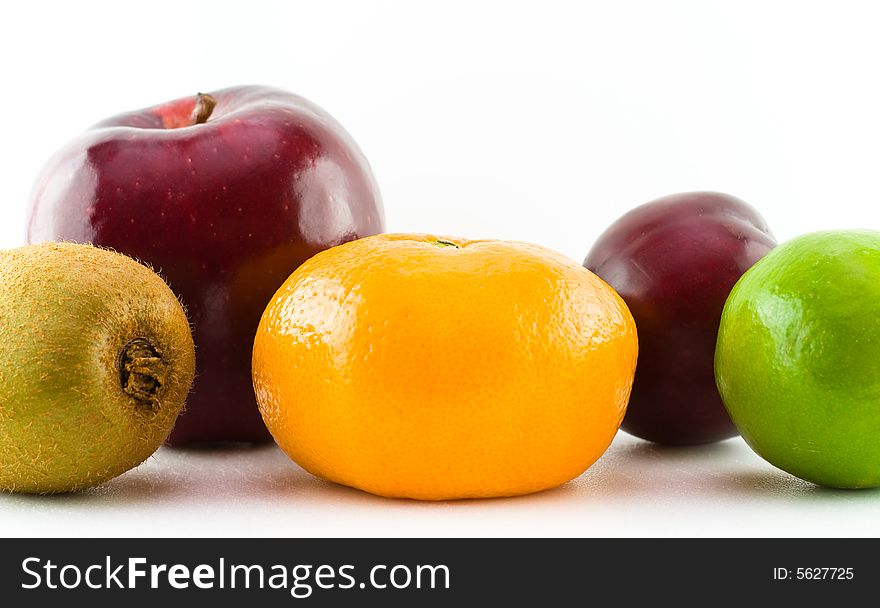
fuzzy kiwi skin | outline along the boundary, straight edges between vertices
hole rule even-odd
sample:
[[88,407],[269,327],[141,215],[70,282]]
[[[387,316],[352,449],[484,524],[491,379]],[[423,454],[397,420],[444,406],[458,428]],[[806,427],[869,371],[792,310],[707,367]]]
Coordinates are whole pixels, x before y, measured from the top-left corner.
[[[43,494],[75,491],[98,485],[140,464],[163,443],[182,409],[194,376],[195,356],[191,332],[183,307],[162,279],[149,268],[123,255],[86,244],[44,243],[0,252],[0,491]],[[120,368],[128,360],[129,373]]]

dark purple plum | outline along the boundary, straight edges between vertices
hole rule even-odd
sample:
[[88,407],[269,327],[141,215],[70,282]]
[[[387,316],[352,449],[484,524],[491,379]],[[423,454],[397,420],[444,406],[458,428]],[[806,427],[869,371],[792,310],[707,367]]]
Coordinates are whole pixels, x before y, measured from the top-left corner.
[[670,195],[631,210],[604,232],[587,255],[584,265],[615,288],[628,305],[635,319],[639,338],[639,356],[631,398],[622,428],[633,435],[662,444],[679,445],[707,443],[735,436],[737,432],[724,407],[716,387],[713,367],[715,346],[722,310],[729,293],[740,276],[775,246],[775,241],[762,217],[742,200],[721,193],[698,192]]

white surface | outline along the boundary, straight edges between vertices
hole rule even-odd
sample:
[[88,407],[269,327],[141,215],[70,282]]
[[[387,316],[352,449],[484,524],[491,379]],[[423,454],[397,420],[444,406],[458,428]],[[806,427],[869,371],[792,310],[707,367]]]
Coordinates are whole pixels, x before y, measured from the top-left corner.
[[710,446],[687,448],[661,448],[621,433],[607,453],[581,477],[555,490],[516,498],[431,503],[382,498],[317,479],[296,466],[275,445],[253,448],[161,449],[149,462],[100,488],[78,495],[39,497],[0,495],[0,536],[287,536],[394,537],[398,536],[481,537],[558,536],[563,537],[638,536],[880,536],[880,490],[864,491],[827,490],[802,481],[765,464],[739,438]]
[[[11,3],[0,21],[0,55],[3,59],[0,247],[22,244],[26,203],[34,176],[53,150],[89,125],[122,111],[234,84],[263,83],[290,89],[322,105],[349,129],[372,163],[385,199],[389,230],[533,240],[581,260],[600,231],[632,206],[672,192],[703,189],[727,191],[757,206],[781,241],[812,229],[880,226],[880,111],[878,8],[871,2],[479,2],[288,2],[206,3],[155,0],[149,3]],[[432,505],[380,499],[315,480],[299,471],[273,448],[231,451],[161,451],[148,464],[101,489],[80,496],[39,498],[0,496],[0,534],[371,535],[879,535],[879,493],[822,491],[773,470],[737,441],[695,450],[662,450],[621,436],[604,459],[581,479],[559,490],[519,499]]]

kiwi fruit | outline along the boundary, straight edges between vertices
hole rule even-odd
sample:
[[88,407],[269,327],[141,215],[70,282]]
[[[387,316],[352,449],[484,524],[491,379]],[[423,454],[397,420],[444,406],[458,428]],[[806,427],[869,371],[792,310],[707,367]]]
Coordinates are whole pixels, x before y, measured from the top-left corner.
[[195,372],[194,345],[185,311],[164,280],[149,268],[124,255],[90,245],[70,243],[43,243],[0,252],[0,491],[43,494],[75,491],[98,485],[142,463],[163,443],[182,409]]

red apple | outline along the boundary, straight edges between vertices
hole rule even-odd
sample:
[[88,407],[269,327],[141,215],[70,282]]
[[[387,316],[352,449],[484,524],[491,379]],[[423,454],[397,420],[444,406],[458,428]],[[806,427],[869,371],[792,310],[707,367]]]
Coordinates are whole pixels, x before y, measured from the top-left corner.
[[35,184],[28,227],[28,241],[69,240],[109,247],[149,263],[163,275],[187,307],[197,348],[197,378],[183,414],[170,437],[173,444],[213,441],[258,441],[270,439],[256,407],[250,372],[252,343],[261,314],[274,292],[299,264],[323,249],[383,230],[383,212],[379,192],[367,161],[349,134],[326,112],[299,96],[273,88],[244,86],[191,97],[121,115],[99,123],[63,148],[50,160]]

